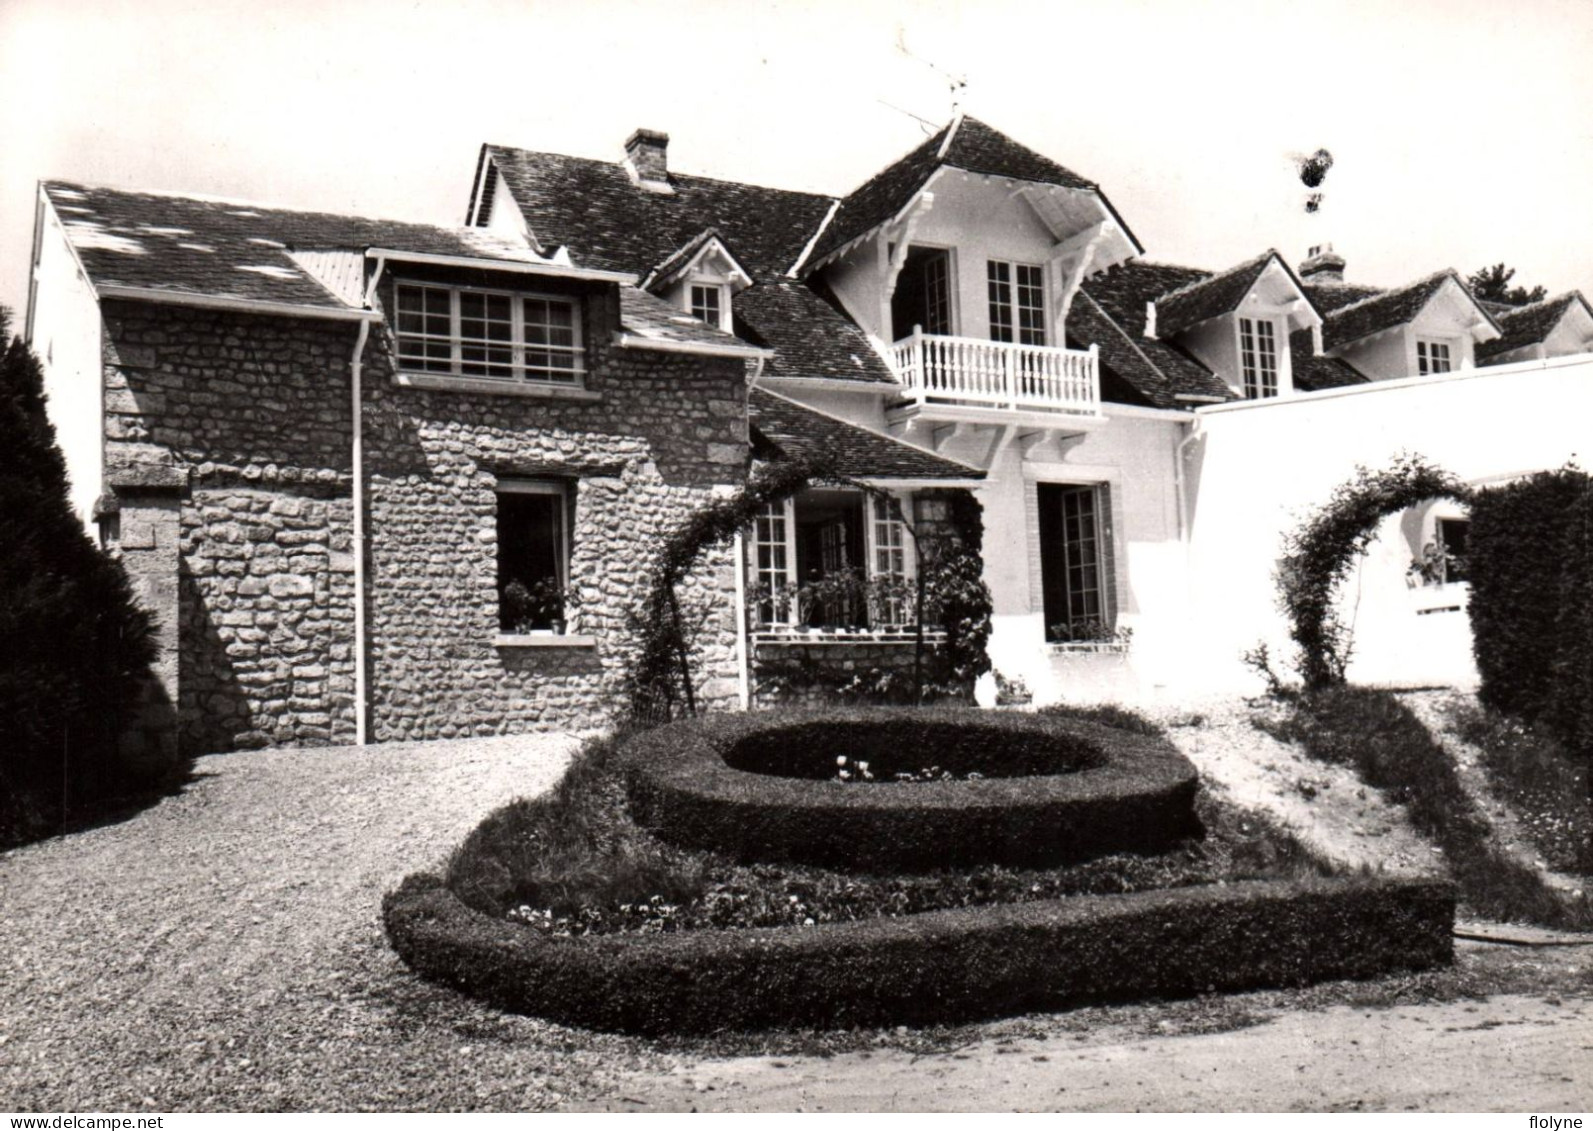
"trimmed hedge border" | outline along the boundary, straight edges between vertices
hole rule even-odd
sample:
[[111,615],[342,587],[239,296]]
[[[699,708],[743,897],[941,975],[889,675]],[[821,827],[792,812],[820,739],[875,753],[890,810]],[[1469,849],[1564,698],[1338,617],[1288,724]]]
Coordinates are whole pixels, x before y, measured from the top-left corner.
[[[859,708],[776,714],[707,715],[642,733],[623,750],[628,795],[635,820],[661,838],[680,846],[722,852],[744,862],[795,862],[873,872],[919,871],[986,864],[1025,867],[1064,865],[1115,852],[1160,853],[1203,831],[1192,807],[1199,779],[1196,769],[1165,740],[1067,718],[958,709]],[[1015,744],[1055,743],[1058,766],[1084,764],[1084,768],[1048,776],[998,777],[974,781],[848,784],[749,772],[729,764],[743,745],[768,742],[784,731],[804,741],[828,733],[828,750],[849,754],[886,736],[925,764],[941,764],[932,742],[953,729],[959,746],[989,742],[993,761]]]
[[413,875],[383,901],[385,929],[399,956],[417,973],[501,1008],[594,1029],[655,1035],[794,1027],[845,1027],[970,1021],[1090,1003],[1300,985],[1450,964],[1455,891],[1447,882],[1367,878],[1245,883],[1028,903],[984,906],[810,927],[693,931],[666,934],[552,938],[469,909],[434,874]]

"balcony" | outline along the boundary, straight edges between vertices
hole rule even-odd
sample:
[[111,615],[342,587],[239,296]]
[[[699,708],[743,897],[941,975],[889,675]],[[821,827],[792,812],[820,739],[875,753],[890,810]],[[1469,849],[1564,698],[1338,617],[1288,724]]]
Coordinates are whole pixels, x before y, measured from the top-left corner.
[[927,413],[938,418],[969,417],[1008,418],[1016,414],[1100,417],[1100,385],[1097,347],[1079,350],[939,335],[916,332],[890,346],[890,358],[907,403],[900,410],[919,415],[936,408],[954,408],[962,411]]

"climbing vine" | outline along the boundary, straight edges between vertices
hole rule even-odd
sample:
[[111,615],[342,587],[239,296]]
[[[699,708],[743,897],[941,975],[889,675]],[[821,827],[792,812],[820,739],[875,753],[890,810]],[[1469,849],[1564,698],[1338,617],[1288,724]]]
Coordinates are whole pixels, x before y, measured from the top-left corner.
[[1284,552],[1275,574],[1280,606],[1288,618],[1291,638],[1298,647],[1298,669],[1307,689],[1343,683],[1351,651],[1351,632],[1336,611],[1336,594],[1357,557],[1369,547],[1383,518],[1437,498],[1467,499],[1469,492],[1456,478],[1417,455],[1405,454],[1397,457],[1390,467],[1374,472],[1358,465],[1353,478],[1337,487],[1326,503],[1285,539]]
[[[889,498],[881,489],[836,473],[830,460],[821,457],[784,460],[759,466],[740,490],[697,509],[667,538],[650,573],[646,591],[629,619],[638,647],[625,682],[630,712],[639,723],[654,724],[697,712],[691,657],[693,638],[705,617],[683,605],[678,588],[706,551],[730,542],[736,533],[751,526],[765,508],[793,496],[814,483],[855,488],[873,497]],[[991,599],[981,575],[982,526],[977,502],[965,492],[948,493],[947,520],[921,531],[910,521],[905,527],[916,544],[920,567],[915,596],[920,612],[926,607],[938,609],[947,640],[936,656],[937,671],[923,671],[922,616],[915,648],[914,682],[917,699],[928,681],[971,681],[990,667],[984,650],[990,633]]]

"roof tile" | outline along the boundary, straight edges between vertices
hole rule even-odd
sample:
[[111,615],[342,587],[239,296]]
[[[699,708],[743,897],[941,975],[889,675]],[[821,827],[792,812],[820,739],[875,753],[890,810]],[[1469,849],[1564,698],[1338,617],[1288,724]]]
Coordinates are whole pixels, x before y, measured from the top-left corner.
[[938,479],[957,480],[980,479],[986,475],[982,470],[942,457],[886,435],[828,416],[766,389],[754,388],[748,394],[749,417],[755,433],[774,454],[822,459],[840,475],[858,479]]

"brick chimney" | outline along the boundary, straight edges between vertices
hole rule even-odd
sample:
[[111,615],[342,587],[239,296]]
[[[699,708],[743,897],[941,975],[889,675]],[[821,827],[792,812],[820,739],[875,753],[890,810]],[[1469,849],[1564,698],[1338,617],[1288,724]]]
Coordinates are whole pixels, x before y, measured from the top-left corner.
[[667,150],[669,134],[654,130],[639,128],[632,133],[625,143],[626,156],[639,181],[659,185],[668,185]]
[[1303,283],[1343,283],[1346,260],[1333,251],[1331,244],[1310,247],[1307,259],[1300,263],[1297,270]]

